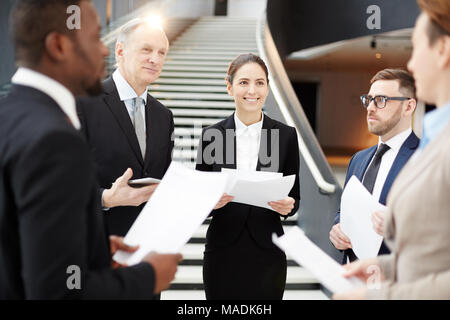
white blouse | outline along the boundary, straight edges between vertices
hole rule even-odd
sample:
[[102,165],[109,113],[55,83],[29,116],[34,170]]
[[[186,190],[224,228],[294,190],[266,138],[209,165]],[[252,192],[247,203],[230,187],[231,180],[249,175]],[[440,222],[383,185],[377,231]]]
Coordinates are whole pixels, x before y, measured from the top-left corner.
[[236,162],[236,168],[240,170],[256,170],[257,165],[258,161],[260,142],[262,126],[264,117],[264,115],[262,112],[262,117],[260,121],[249,126],[247,126],[239,119],[235,112],[234,117],[236,129]]

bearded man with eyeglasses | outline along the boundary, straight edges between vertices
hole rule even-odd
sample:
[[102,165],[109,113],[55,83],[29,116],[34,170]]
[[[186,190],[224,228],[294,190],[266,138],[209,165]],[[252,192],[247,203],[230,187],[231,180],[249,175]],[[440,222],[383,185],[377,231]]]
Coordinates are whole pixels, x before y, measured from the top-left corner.
[[[385,205],[388,193],[397,175],[419,145],[419,140],[411,128],[411,122],[416,106],[414,78],[406,71],[401,69],[385,69],[378,72],[371,80],[371,87],[369,93],[360,96],[362,105],[367,111],[367,122],[369,131],[379,137],[378,144],[370,148],[358,152],[351,159],[347,171],[345,185],[354,174],[359,179],[372,195],[378,199],[381,204]],[[337,249],[344,251],[343,264],[353,261],[359,258],[353,253],[351,241],[342,231],[340,227],[340,211],[338,211],[335,218],[335,222],[330,232],[330,240]],[[381,235],[384,218],[383,212],[375,212],[372,216],[374,231]],[[378,254],[390,254],[389,250],[383,242]]]

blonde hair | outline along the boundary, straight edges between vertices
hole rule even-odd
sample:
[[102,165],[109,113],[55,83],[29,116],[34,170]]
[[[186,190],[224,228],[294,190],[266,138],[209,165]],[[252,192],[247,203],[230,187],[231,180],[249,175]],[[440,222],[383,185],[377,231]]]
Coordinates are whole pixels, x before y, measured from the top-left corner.
[[426,30],[430,45],[433,45],[436,40],[442,36],[450,36],[450,0],[417,0],[419,6],[427,15],[431,19]]

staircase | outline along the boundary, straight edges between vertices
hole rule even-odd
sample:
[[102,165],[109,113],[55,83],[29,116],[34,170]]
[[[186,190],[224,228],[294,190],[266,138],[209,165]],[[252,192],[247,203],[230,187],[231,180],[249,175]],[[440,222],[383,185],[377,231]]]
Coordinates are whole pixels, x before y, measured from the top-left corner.
[[[234,99],[227,94],[225,78],[228,65],[238,54],[251,52],[258,54],[256,43],[256,20],[230,18],[226,17],[204,17],[194,23],[172,43],[160,78],[150,86],[149,92],[173,112],[175,125],[175,145],[173,155],[173,161],[179,162],[190,168],[195,168],[197,148],[202,128],[216,123],[231,115],[234,111]],[[162,293],[161,299],[166,300],[200,300],[205,299],[202,277],[202,263],[206,231],[210,221],[208,218],[181,251],[185,260],[180,264],[175,279],[168,290]],[[284,299],[327,299],[320,289],[320,285],[310,272],[300,267],[288,257],[287,281]],[[284,231],[297,224],[296,215],[287,219],[283,224]]]

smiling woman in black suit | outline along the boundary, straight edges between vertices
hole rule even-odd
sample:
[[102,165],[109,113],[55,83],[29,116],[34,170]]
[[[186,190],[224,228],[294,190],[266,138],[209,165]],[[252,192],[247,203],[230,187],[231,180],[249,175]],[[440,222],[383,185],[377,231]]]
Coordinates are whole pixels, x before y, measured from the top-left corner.
[[236,112],[228,118],[203,130],[198,152],[196,169],[203,171],[219,171],[223,168],[280,172],[286,175],[296,174],[295,183],[287,198],[269,202],[273,210],[239,203],[231,202],[233,198],[225,193],[211,214],[212,220],[207,233],[203,269],[206,299],[282,299],[286,281],[287,264],[285,254],[273,244],[271,239],[273,232],[279,236],[283,234],[280,218],[295,214],[299,207],[300,194],[299,179],[299,148],[295,129],[270,118],[262,112],[262,107],[269,92],[267,67],[261,58],[252,54],[242,54],[233,60],[229,66],[226,80],[228,92],[235,100]]

